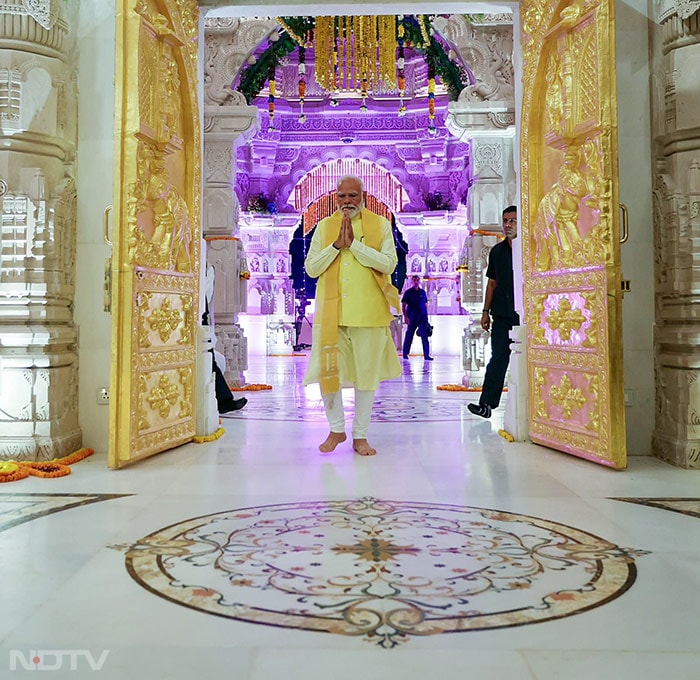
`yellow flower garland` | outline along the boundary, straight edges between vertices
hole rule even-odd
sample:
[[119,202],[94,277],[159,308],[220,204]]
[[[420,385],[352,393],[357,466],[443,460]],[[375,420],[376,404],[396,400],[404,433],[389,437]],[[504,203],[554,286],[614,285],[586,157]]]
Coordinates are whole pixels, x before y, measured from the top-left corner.
[[56,478],[71,474],[70,465],[94,454],[94,449],[82,448],[70,455],[60,458],[56,458],[50,461],[18,461],[14,460],[0,461],[0,483],[20,480],[30,476],[45,478]]
[[205,443],[209,442],[214,441],[222,437],[225,432],[224,427],[219,427],[215,432],[210,435],[195,436],[193,440],[196,443]]
[[511,443],[514,442],[514,437],[507,432],[506,430],[500,429],[499,429],[497,433],[507,441]]
[[[481,392],[483,388],[479,387],[466,387],[462,385],[454,384],[446,384],[442,385],[438,385],[435,389],[442,391],[456,391],[477,392]],[[503,388],[503,392],[508,392],[507,388]]]

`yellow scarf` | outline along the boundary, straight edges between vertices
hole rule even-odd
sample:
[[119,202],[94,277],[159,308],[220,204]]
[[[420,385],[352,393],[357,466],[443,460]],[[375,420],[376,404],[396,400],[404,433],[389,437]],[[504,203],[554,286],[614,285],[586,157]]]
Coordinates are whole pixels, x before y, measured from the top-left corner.
[[[340,254],[324,273],[325,283],[325,292],[321,308],[321,371],[320,384],[322,394],[337,392],[340,388],[339,369],[338,323],[339,319],[339,284]],[[382,241],[382,226],[381,217],[363,207],[361,215],[364,243],[376,250],[380,250]],[[372,274],[390,306],[400,311],[398,290],[391,282],[390,276],[373,269]],[[342,214],[337,210],[327,221],[324,236],[323,246],[327,247],[338,238],[342,222]]]

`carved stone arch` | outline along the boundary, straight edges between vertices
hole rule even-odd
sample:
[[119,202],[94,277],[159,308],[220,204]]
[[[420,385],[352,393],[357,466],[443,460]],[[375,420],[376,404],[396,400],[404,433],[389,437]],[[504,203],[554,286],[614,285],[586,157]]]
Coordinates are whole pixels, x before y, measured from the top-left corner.
[[491,28],[475,27],[465,16],[456,14],[446,18],[438,18],[434,23],[435,27],[452,48],[465,67],[471,72],[476,81],[463,89],[458,99],[475,101],[512,99],[514,95],[514,74],[512,66],[512,57],[502,44],[506,37],[510,38],[508,45],[512,53],[512,24],[501,24]]
[[[274,33],[279,27],[275,21],[266,19],[209,19],[205,20],[206,29],[204,69],[205,82],[204,91],[207,104],[219,106],[230,103],[234,95],[231,85],[260,43]],[[245,104],[245,98],[237,92],[238,96],[236,103]]]

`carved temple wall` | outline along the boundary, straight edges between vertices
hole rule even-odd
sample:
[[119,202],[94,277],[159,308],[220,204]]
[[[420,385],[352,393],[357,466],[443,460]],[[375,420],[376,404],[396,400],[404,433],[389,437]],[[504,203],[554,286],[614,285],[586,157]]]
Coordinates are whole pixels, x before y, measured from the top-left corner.
[[75,284],[77,197],[74,175],[77,127],[76,63],[74,57],[76,11],[72,3],[19,0],[0,0],[0,214],[0,390],[0,459],[45,460],[70,454],[83,444],[78,419],[78,335],[73,315]]
[[697,78],[697,66],[700,62],[700,12],[694,2],[687,13],[667,6],[653,30],[652,118],[654,177],[653,200],[656,306],[654,323],[656,411],[652,447],[655,455],[675,465],[686,468],[700,469],[700,301],[700,91]]

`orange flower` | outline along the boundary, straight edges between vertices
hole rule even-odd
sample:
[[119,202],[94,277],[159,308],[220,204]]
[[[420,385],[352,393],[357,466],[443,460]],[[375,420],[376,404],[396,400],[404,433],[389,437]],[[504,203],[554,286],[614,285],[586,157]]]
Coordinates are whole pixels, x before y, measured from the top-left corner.
[[261,384],[253,383],[251,384],[244,385],[240,387],[233,387],[232,389],[236,391],[261,391],[272,390],[272,386],[267,384]]

